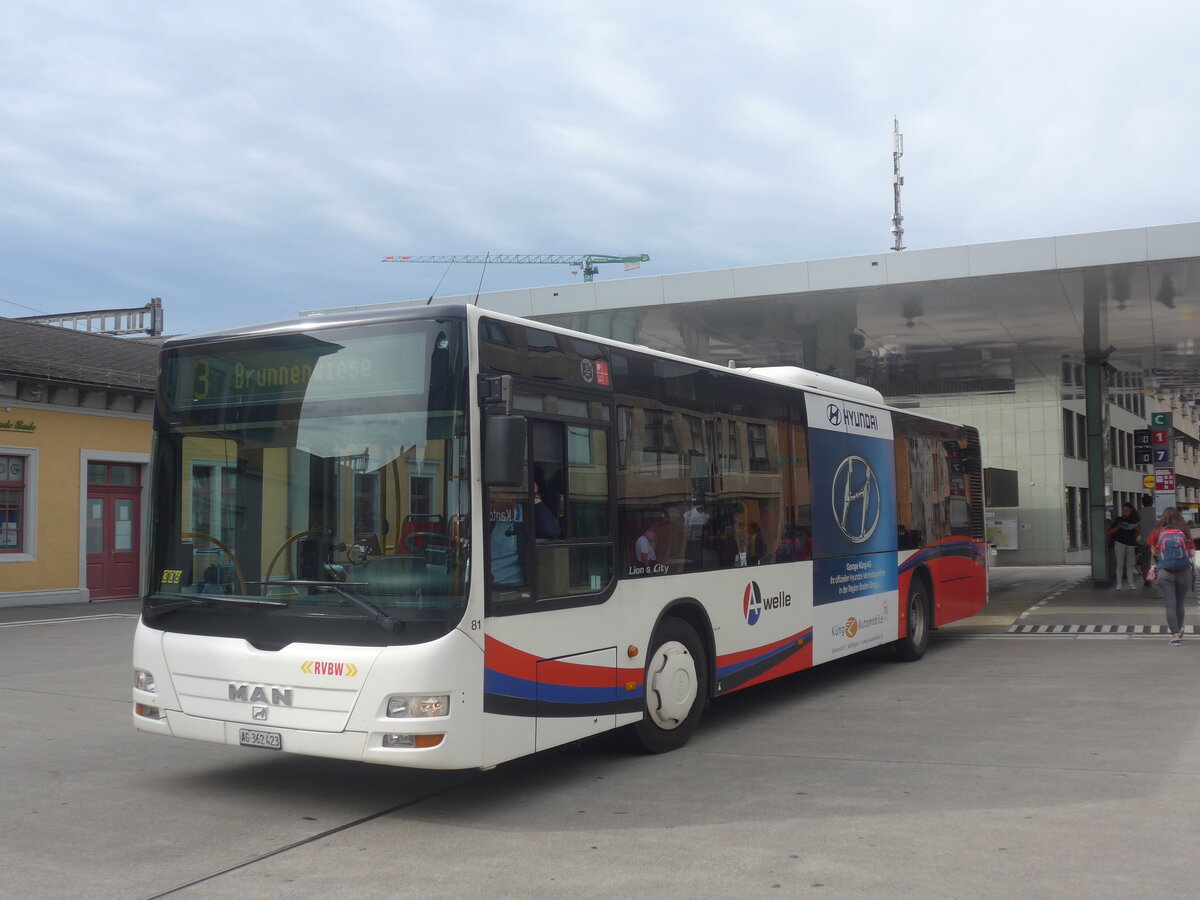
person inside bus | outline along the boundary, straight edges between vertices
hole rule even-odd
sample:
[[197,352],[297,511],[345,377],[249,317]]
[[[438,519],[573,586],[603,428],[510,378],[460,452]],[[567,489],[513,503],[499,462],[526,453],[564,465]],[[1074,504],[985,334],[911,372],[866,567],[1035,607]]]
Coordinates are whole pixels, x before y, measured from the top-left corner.
[[558,539],[561,535],[561,529],[557,515],[541,497],[540,488],[541,478],[536,473],[533,485],[534,519],[535,523],[535,537],[539,539]]
[[752,521],[748,527],[748,534],[746,548],[746,560],[748,565],[759,565],[765,554],[765,542],[760,524]]
[[656,560],[656,548],[657,534],[654,526],[649,524],[638,538],[635,544],[635,558],[637,565],[648,571],[652,568]]
[[714,539],[716,546],[718,562],[718,566],[722,569],[734,567],[739,563],[741,550],[736,537],[734,524],[731,518],[726,518]]
[[797,561],[811,559],[812,554],[811,539],[807,528],[792,526],[788,526],[785,530],[785,534],[775,554],[775,562]]

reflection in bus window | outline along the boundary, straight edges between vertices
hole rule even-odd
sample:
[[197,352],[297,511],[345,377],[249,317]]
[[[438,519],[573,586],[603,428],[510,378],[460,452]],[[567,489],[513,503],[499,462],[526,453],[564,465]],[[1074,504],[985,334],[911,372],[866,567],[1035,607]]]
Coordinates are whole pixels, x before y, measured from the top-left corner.
[[527,576],[524,540],[524,528],[527,518],[526,514],[525,485],[515,488],[494,488],[490,490],[488,516],[490,568],[496,599],[501,601],[527,599],[529,595],[529,585]]
[[894,417],[896,428],[894,450],[896,462],[897,499],[900,516],[897,539],[900,550],[913,549],[947,537],[974,534],[981,524],[973,521],[981,507],[978,450],[959,434],[954,426],[923,420],[898,412]]
[[[789,402],[785,392],[773,384],[755,384],[749,393],[744,379],[694,368],[689,376],[681,365],[671,366],[661,384],[645,377],[640,383],[651,397],[618,397],[618,499],[624,571],[645,574],[633,547],[649,527],[655,532],[656,569],[659,574],[727,569],[771,560],[787,526],[810,525],[810,503],[802,405]],[[683,437],[683,455],[676,438]]]

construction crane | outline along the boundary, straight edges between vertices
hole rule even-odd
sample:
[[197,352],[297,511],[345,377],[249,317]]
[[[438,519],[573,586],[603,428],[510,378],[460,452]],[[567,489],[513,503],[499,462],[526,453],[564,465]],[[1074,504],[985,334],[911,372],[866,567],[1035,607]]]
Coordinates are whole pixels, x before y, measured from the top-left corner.
[[646,254],[622,256],[595,254],[573,255],[549,255],[477,254],[473,255],[401,256],[389,256],[382,258],[384,262],[438,263],[470,263],[489,264],[494,263],[517,264],[558,264],[569,265],[582,270],[585,282],[591,282],[598,269],[598,264],[617,263],[624,263],[626,271],[639,267],[640,263],[649,261],[650,257]]

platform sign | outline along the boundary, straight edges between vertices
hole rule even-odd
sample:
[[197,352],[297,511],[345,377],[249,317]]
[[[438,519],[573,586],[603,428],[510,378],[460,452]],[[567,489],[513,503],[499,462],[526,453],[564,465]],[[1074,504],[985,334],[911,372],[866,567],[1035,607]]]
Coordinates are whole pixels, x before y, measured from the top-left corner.
[[1150,430],[1151,446],[1153,453],[1152,463],[1158,467],[1173,466],[1172,413],[1166,412],[1156,412],[1151,415],[1152,426]]

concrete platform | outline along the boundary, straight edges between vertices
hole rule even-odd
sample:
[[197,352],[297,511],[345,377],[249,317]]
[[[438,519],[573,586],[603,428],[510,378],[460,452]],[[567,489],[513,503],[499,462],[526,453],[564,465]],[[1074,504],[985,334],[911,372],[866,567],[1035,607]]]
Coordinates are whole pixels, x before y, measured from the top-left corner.
[[[993,634],[1034,635],[1083,638],[1096,636],[1165,638],[1169,636],[1163,603],[1156,589],[1142,588],[1119,590],[1093,584],[1088,567],[1080,566],[996,568],[990,572],[990,601],[977,617],[938,629],[937,636]],[[1192,621],[1185,628],[1188,635],[1200,635],[1200,612],[1189,602],[1187,613]]]

